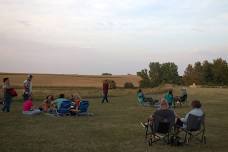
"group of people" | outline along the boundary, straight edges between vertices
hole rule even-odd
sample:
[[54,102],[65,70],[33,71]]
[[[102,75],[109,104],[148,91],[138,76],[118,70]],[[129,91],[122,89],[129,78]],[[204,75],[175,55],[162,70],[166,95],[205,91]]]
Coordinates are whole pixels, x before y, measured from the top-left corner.
[[[23,94],[23,98],[22,113],[26,115],[36,115],[41,113],[42,112],[53,113],[59,110],[60,107],[62,102],[64,101],[68,101],[73,104],[72,105],[71,108],[71,112],[76,112],[80,111],[78,110],[80,103],[81,100],[79,95],[71,95],[71,97],[70,99],[66,99],[64,94],[60,94],[58,98],[54,99],[54,96],[52,95],[48,95],[41,105],[36,106],[33,104],[32,91],[32,80],[33,76],[30,74],[29,74],[23,84],[24,89]],[[8,78],[3,78],[3,104],[2,111],[5,112],[10,112],[11,105],[12,101],[12,98],[17,95],[15,91],[16,90],[12,88],[10,84],[10,79]],[[106,95],[104,98],[108,102],[107,96],[108,90],[105,83],[105,87],[104,91]]]
[[32,96],[28,97],[28,99],[24,101],[23,106],[23,114],[28,115],[36,115],[41,113],[42,112],[46,113],[55,114],[60,110],[61,106],[62,103],[67,101],[71,105],[69,110],[71,113],[75,113],[79,112],[80,101],[81,101],[79,96],[75,95],[72,95],[70,99],[65,98],[65,96],[64,94],[60,94],[55,100],[53,95],[48,95],[44,100],[41,105],[37,106],[34,106],[32,100]]
[[204,115],[204,113],[202,109],[202,105],[200,101],[198,100],[193,100],[191,103],[191,105],[192,109],[183,117],[179,117],[181,116],[177,115],[174,109],[170,108],[169,104],[166,99],[162,98],[160,102],[160,108],[156,110],[153,114],[149,116],[148,120],[149,120],[152,124],[155,118],[155,115],[159,114],[161,117],[161,115],[168,118],[176,118],[175,120],[176,124],[180,127],[186,128],[187,126],[187,121],[190,114],[196,116],[200,117]]
[[[164,98],[167,102],[170,108],[173,107],[175,107],[176,104],[182,102],[183,102],[183,100],[187,98],[187,92],[186,88],[181,88],[181,95],[179,96],[174,96],[173,93],[172,89],[169,89],[167,93],[166,92],[162,98]],[[153,104],[157,102],[159,100],[155,100],[151,97],[145,96],[142,90],[143,89],[139,89],[137,93],[138,102],[142,105],[145,105],[146,102],[150,102],[154,103]],[[152,102],[153,100],[155,102]]]
[[[3,106],[2,111],[5,112],[10,112],[10,111],[12,100],[13,97],[17,96],[17,94],[15,90],[10,84],[10,80],[7,76],[7,78],[3,78],[3,84],[2,88],[3,92],[3,102],[2,100]],[[27,78],[24,82],[24,88],[23,97],[24,101],[28,100],[32,95],[32,76],[30,73],[27,77]]]

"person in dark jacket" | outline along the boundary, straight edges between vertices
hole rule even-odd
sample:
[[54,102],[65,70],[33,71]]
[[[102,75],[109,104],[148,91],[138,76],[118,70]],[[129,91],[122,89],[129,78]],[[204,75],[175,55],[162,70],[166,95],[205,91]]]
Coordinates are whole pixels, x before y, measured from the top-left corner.
[[108,104],[109,100],[108,102],[108,96],[109,84],[107,80],[105,80],[103,84],[103,96],[102,103],[104,103],[105,99]]
[[2,86],[3,90],[3,97],[4,105],[2,109],[3,112],[10,112],[10,108],[12,100],[12,97],[10,93],[9,92],[9,91],[11,87],[10,88],[10,83],[9,78],[4,78],[3,81],[3,88]]

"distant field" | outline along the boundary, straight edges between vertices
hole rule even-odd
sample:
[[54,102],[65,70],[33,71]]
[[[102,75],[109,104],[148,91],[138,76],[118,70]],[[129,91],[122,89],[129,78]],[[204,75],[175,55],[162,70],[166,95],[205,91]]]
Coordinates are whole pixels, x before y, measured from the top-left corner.
[[[119,75],[109,76],[89,75],[64,75],[46,74],[34,74],[33,85],[33,86],[38,87],[101,87],[102,83],[103,80],[108,79],[116,81],[117,87],[123,87],[124,83],[127,82],[132,82],[136,87],[140,85],[139,84],[140,78],[134,75]],[[18,86],[18,87],[22,86],[23,82],[26,78],[27,74],[10,74],[0,73],[0,77],[1,81],[4,77],[9,77],[13,86]]]

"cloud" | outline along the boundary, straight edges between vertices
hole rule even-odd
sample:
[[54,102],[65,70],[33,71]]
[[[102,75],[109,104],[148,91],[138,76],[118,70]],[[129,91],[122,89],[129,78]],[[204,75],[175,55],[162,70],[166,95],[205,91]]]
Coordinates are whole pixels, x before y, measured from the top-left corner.
[[[35,62],[31,59],[37,69],[39,64],[38,56],[43,60],[45,54],[47,61],[52,60],[52,56],[59,60],[63,55],[71,60],[64,60],[65,67],[71,67],[70,64],[75,65],[72,61],[76,55],[78,58],[78,63],[82,65],[87,58],[99,68],[93,68],[92,70],[102,71],[102,66],[107,67],[101,62],[104,60],[114,64],[110,67],[118,73],[117,65],[120,71],[131,69],[130,73],[137,68],[142,68],[150,62],[155,60],[163,62],[170,61],[176,62],[182,66],[195,60],[203,58],[199,57],[212,58],[217,55],[215,50],[221,50],[220,55],[228,55],[223,52],[227,50],[228,31],[227,27],[228,23],[228,1],[224,0],[202,0],[200,3],[196,0],[143,0],[139,1],[133,0],[64,0],[34,0],[30,1],[24,0],[2,0],[0,3],[0,16],[1,20],[0,25],[0,52],[7,50],[13,54],[14,64],[22,63],[23,56],[37,57]],[[5,57],[9,57],[10,53],[4,53]],[[79,65],[78,69],[85,72]],[[208,53],[198,53],[203,50]],[[13,65],[10,65],[9,69],[13,69]],[[50,62],[51,67],[55,66]],[[4,63],[3,65],[7,62],[4,58]],[[91,69],[89,66],[85,69]],[[16,68],[21,70],[23,68]]]

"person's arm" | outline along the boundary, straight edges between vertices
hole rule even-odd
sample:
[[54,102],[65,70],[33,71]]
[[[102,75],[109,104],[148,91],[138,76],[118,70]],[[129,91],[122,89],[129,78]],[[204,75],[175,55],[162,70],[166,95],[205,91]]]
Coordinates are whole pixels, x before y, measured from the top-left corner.
[[32,95],[32,82],[30,80],[29,91],[29,95]]
[[189,114],[188,112],[184,118],[181,118],[181,120],[183,123],[187,123],[188,115],[189,117],[190,111]]

